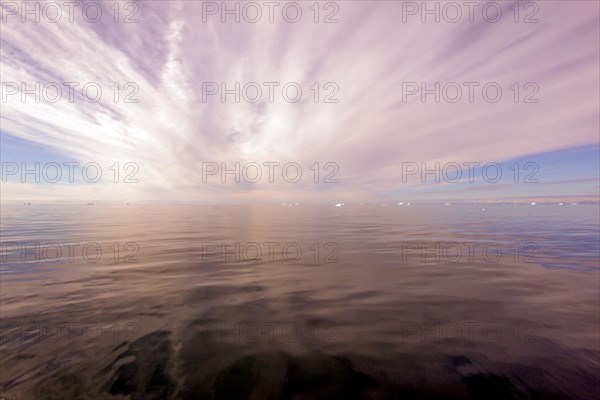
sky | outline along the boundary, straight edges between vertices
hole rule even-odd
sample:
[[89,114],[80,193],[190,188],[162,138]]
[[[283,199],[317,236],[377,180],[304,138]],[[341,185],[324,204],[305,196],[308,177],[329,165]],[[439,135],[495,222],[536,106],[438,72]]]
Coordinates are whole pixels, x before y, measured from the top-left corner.
[[462,3],[430,2],[426,11],[421,2],[384,1],[288,2],[204,2],[200,1],[80,2],[70,9],[61,2],[30,2],[28,11],[20,2],[2,2],[0,69],[2,85],[0,135],[2,170],[1,203],[44,202],[214,203],[463,202],[521,202],[599,201],[600,91],[600,3],[592,1],[474,2],[472,10]]

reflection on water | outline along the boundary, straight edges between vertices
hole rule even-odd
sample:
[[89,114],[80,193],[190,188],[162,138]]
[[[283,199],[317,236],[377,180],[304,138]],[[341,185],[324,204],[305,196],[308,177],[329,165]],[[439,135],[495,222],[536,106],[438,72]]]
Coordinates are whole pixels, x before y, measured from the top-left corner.
[[75,206],[2,206],[1,316],[2,320],[0,393],[8,399],[118,399],[234,399],[561,398],[592,399],[599,393],[599,213],[597,205],[559,206],[490,205],[414,206],[201,206]]

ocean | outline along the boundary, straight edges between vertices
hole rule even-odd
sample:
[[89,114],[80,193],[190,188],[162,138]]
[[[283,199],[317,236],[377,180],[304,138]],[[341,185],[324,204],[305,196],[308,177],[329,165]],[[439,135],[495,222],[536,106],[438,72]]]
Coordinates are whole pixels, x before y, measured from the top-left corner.
[[343,206],[294,204],[290,205],[2,205],[0,391],[5,399],[464,399],[598,399],[600,391],[600,213],[598,205],[514,204],[347,204]]

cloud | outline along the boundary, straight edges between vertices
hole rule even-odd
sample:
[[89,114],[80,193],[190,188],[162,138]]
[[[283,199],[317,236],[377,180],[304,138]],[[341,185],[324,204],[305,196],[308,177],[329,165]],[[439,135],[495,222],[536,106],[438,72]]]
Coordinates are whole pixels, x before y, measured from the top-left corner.
[[[218,14],[203,18],[203,2],[139,2],[138,23],[115,23],[107,4],[101,21],[92,24],[77,17],[75,23],[22,22],[13,14],[3,24],[1,59],[2,81],[19,83],[80,82],[73,102],[67,101],[67,91],[57,103],[35,102],[30,94],[23,103],[17,94],[2,104],[2,133],[45,146],[70,159],[98,162],[103,165],[131,161],[140,166],[140,183],[133,187],[113,186],[109,191],[120,201],[226,200],[285,200],[288,196],[318,201],[343,197],[367,198],[404,188],[400,174],[401,162],[499,162],[533,154],[598,143],[599,119],[598,2],[539,2],[538,23],[517,23],[505,3],[501,20],[493,24],[476,15],[475,22],[421,23],[418,15],[402,23],[402,2],[338,2],[337,23],[315,23],[313,13],[304,2],[301,21],[289,24],[275,11],[273,24],[264,14],[259,22],[222,23]],[[282,180],[246,185],[202,181],[202,162],[248,163],[253,162],[300,163],[307,178],[294,185]],[[407,82],[427,83],[429,89],[436,83],[458,82],[463,89],[463,100],[456,103],[428,101],[422,104],[419,94],[403,101],[403,86]],[[236,101],[231,93],[223,104],[218,94],[202,101],[206,82],[226,83],[226,89],[256,81],[264,92],[261,102]],[[333,162],[339,166],[338,185],[314,184],[309,166]],[[72,184],[61,189],[64,198],[77,197],[85,189],[85,196],[98,199],[107,193],[101,184],[83,189]],[[498,103],[484,102],[480,88],[487,82],[497,82],[504,91]],[[303,90],[301,101],[294,103],[283,100],[281,89],[288,82],[297,82]],[[80,89],[87,82],[96,82],[103,90],[99,103],[85,101]],[[3,187],[3,199],[28,197],[32,192],[22,184]],[[465,100],[468,94],[463,82],[479,82],[474,103]],[[267,101],[268,89],[263,82],[278,82],[273,103]],[[324,96],[333,93],[339,103],[323,103]],[[539,100],[538,104],[521,102],[527,94]],[[515,81],[519,88],[519,103],[513,100]],[[314,102],[315,82],[319,83],[319,102]],[[115,97],[114,81],[119,83],[119,102]],[[138,103],[123,102],[128,95]],[[333,10],[321,10],[321,19]]]

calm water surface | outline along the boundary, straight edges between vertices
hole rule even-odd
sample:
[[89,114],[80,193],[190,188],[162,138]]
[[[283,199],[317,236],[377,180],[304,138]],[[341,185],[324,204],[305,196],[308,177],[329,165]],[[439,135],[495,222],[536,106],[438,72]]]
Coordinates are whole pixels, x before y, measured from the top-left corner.
[[504,398],[593,399],[600,393],[599,294],[599,210],[597,205],[514,205],[308,206],[31,206],[2,206],[0,391],[6,399],[339,399]]

